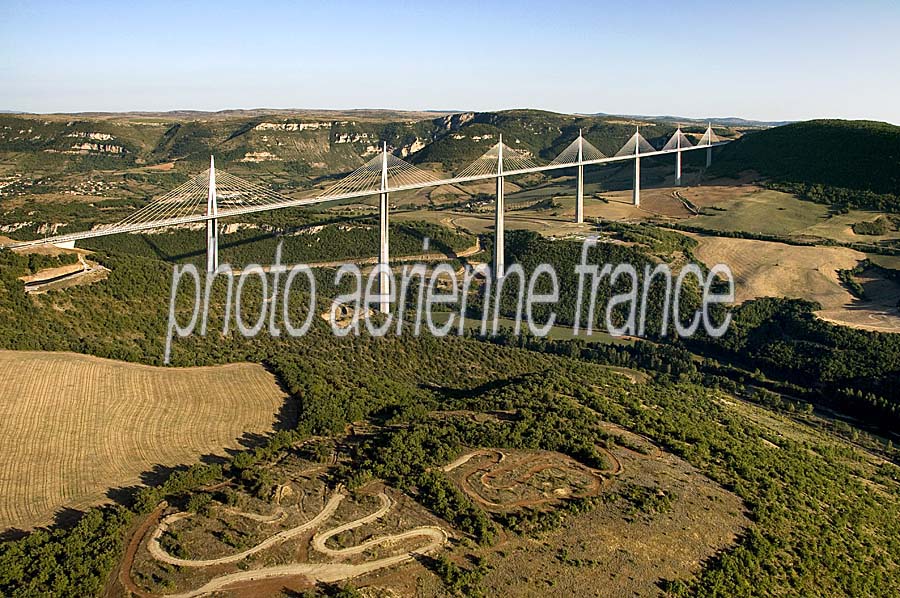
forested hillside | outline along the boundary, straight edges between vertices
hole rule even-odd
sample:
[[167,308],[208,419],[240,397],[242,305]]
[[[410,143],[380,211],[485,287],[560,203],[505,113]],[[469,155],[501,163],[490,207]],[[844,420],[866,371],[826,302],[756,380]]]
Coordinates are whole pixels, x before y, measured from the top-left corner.
[[786,125],[751,133],[722,149],[712,168],[713,174],[734,176],[743,171],[754,171],[778,184],[779,188],[797,193],[803,197],[817,202],[894,211],[900,210],[900,127],[881,122],[832,120],[815,120]]
[[867,331],[831,324],[816,317],[813,312],[819,306],[802,300],[762,298],[744,304],[735,310],[732,325],[724,336],[718,339],[703,338],[690,342],[689,346],[713,359],[763,372],[766,376],[794,385],[790,393],[802,394],[809,399],[854,417],[886,432],[893,430],[900,424],[900,404],[896,391],[900,384],[900,335]]
[[[298,339],[209,335],[178,340],[173,358],[177,366],[244,360],[263,362],[279,377],[300,411],[297,423],[253,451],[240,453],[223,465],[199,465],[171,476],[164,485],[139,492],[128,505],[92,511],[74,529],[39,533],[0,545],[0,593],[12,596],[86,596],[99,594],[122,551],[127,526],[164,499],[182,504],[201,487],[224,480],[253,487],[268,484],[264,467],[290,445],[316,435],[341,435],[355,421],[380,429],[346,455],[351,461],[332,472],[333,480],[356,486],[376,476],[411,494],[479,546],[492,547],[501,531],[540,538],[542,531],[562,524],[570,515],[597,507],[598,501],[570,500],[554,514],[526,513],[520,518],[489,513],[454,488],[433,466],[458,456],[464,447],[484,445],[556,450],[587,464],[602,465],[594,443],[610,441],[596,426],[604,419],[648,436],[661,447],[683,457],[743,500],[753,524],[735,545],[705,565],[696,577],[658,581],[672,595],[768,595],[891,596],[898,590],[898,468],[886,463],[873,471],[854,450],[829,440],[799,441],[779,436],[729,408],[724,390],[742,397],[754,397],[751,387],[723,378],[711,361],[697,362],[681,347],[640,342],[626,347],[570,341],[415,337],[335,338],[319,320],[308,337]],[[3,347],[77,351],[155,364],[162,352],[170,266],[152,258],[99,256],[112,270],[109,281],[34,298],[23,294],[18,276],[42,265],[2,250],[0,273],[0,337]],[[741,309],[733,332],[711,354],[744,353],[760,364],[772,360],[789,369],[797,360],[780,359],[779,347],[812,347],[785,376],[804,376],[817,367],[811,360],[837,360],[851,365],[851,374],[828,366],[820,384],[863,387],[871,373],[860,362],[872,359],[852,345],[865,339],[821,338],[829,331],[810,328],[801,309],[786,313],[762,304]],[[572,266],[578,244],[561,244],[551,252],[538,237],[511,236],[510,251],[528,267],[537,254],[564,269]],[[606,370],[602,363],[644,369],[652,378],[640,384]],[[507,413],[503,420],[469,418],[465,413]],[[468,569],[466,587],[478,589],[476,569]],[[834,348],[827,353],[811,345],[812,341]],[[886,360],[896,349],[880,344]],[[877,500],[868,486],[881,488]]]
[[[94,170],[119,170],[173,163],[175,172],[190,173],[205,167],[211,154],[218,156],[220,166],[234,172],[265,174],[275,184],[296,185],[357,167],[380,151],[382,142],[397,156],[419,163],[436,163],[451,171],[463,167],[493,146],[504,132],[506,144],[549,162],[583,130],[585,137],[608,155],[613,155],[628,139],[640,123],[643,135],[660,148],[676,128],[669,122],[638,121],[606,116],[576,116],[531,110],[517,110],[496,112],[464,113],[428,118],[417,112],[404,119],[402,114],[320,114],[308,112],[243,115],[146,116],[114,115],[99,119],[81,115],[27,116],[0,115],[0,162],[37,176],[84,173]],[[683,129],[697,140],[702,135],[703,126],[690,126]],[[721,127],[717,133],[726,138],[736,135],[736,130]],[[163,171],[143,170],[145,176],[160,175]],[[43,190],[40,184],[32,192]]]
[[[885,464],[874,474],[851,449],[829,441],[800,441],[783,438],[729,408],[721,392],[695,384],[696,376],[671,377],[658,371],[659,380],[636,384],[625,377],[581,361],[468,339],[396,338],[337,338],[317,330],[312,337],[244,346],[200,339],[178,357],[178,364],[248,358],[264,361],[280,378],[300,409],[297,426],[273,436],[264,447],[238,454],[224,465],[201,465],[173,474],[163,486],[139,492],[131,506],[94,510],[70,531],[38,532],[22,540],[0,544],[0,592],[10,596],[98,596],[122,551],[129,523],[151,511],[162,498],[183,505],[199,488],[225,480],[252,487],[268,484],[265,467],[291,444],[317,435],[341,435],[351,422],[365,421],[381,430],[353,449],[351,465],[337,468],[334,479],[355,486],[377,476],[410,493],[479,546],[493,547],[501,531],[535,538],[577,513],[597,507],[599,501],[569,500],[559,512],[545,514],[525,512],[521,518],[490,513],[457,490],[433,467],[456,457],[467,446],[503,446],[558,450],[585,463],[600,464],[594,444],[608,439],[597,426],[603,420],[615,422],[647,436],[661,447],[683,457],[742,498],[753,524],[735,545],[705,565],[695,578],[659,580],[672,595],[767,595],[892,596],[897,590],[898,468]],[[120,278],[111,289],[121,302],[165,294],[165,288],[129,287]],[[139,330],[151,322],[140,317],[120,321],[119,334]],[[469,418],[465,413],[506,413],[504,420]],[[477,596],[479,576],[469,567],[466,585]],[[869,483],[884,489],[877,500],[871,493]],[[69,336],[64,323],[54,344]],[[102,292],[93,308],[107,304]],[[85,348],[91,351],[101,348],[92,341]],[[5,291],[18,292],[7,280]],[[376,374],[390,369],[390,378]],[[822,525],[824,519],[841,525]]]

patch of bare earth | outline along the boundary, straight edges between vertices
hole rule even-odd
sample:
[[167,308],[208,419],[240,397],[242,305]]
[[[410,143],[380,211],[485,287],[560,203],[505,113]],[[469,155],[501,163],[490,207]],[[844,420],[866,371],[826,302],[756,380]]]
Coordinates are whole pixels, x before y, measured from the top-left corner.
[[482,449],[462,456],[444,468],[465,493],[487,510],[502,512],[528,507],[549,506],[563,499],[596,496],[603,486],[605,479],[602,474],[560,453],[544,451]]
[[[140,596],[177,596],[185,598],[209,594],[231,596],[278,595],[301,590],[317,582],[336,582],[352,578],[355,585],[382,585],[383,578],[413,581],[429,574],[417,558],[440,549],[449,540],[448,526],[410,498],[376,482],[351,494],[341,487],[329,489],[320,475],[321,464],[301,463],[294,456],[268,470],[281,490],[264,497],[252,496],[233,484],[228,489],[239,505],[229,508],[216,501],[207,511],[191,515],[169,506],[161,519],[139,529],[131,544],[136,547],[121,571],[130,573],[121,585]],[[405,583],[389,584],[396,587],[406,588]]]
[[[487,595],[548,597],[553,596],[637,596],[658,595],[660,580],[685,578],[699,571],[704,560],[731,545],[749,523],[740,499],[703,475],[684,460],[654,448],[643,438],[613,426],[612,430],[636,450],[619,447],[611,449],[622,468],[604,494],[609,498],[591,511],[570,517],[561,528],[532,538],[509,535],[503,543],[483,552],[493,568],[482,582]],[[667,507],[648,511],[635,508],[616,493],[642,488],[654,496],[668,496]]]

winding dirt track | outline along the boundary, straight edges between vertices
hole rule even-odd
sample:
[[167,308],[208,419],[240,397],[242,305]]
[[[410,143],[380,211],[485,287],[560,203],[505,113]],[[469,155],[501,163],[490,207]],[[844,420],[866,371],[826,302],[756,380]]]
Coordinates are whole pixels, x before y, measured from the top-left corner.
[[[335,582],[355,577],[381,569],[403,563],[414,558],[412,553],[406,553],[357,565],[342,563],[301,563],[263,568],[258,570],[239,572],[215,578],[200,588],[182,594],[166,594],[164,598],[192,598],[215,592],[235,584],[274,578],[303,575],[317,582]],[[427,552],[427,547],[416,552],[421,553]]]
[[173,565],[185,567],[205,567],[236,562],[256,553],[288,540],[302,534],[308,530],[314,528],[332,516],[346,495],[338,490],[328,501],[322,511],[312,519],[300,525],[274,535],[261,542],[255,546],[242,552],[214,559],[202,560],[181,559],[173,556],[166,552],[160,545],[159,539],[168,529],[171,523],[192,516],[192,513],[181,512],[165,517],[156,528],[148,542],[148,550],[155,559]]
[[364,552],[370,548],[382,544],[388,544],[404,539],[422,536],[428,537],[432,540],[424,549],[429,550],[443,544],[448,538],[447,534],[441,528],[430,526],[422,526],[396,534],[383,536],[371,539],[359,545],[341,549],[331,549],[326,546],[327,540],[345,531],[351,530],[381,518],[389,512],[394,505],[386,494],[382,493],[378,495],[381,502],[381,507],[373,513],[364,517],[315,535],[312,540],[312,545],[315,550],[336,558],[346,557]]
[[343,549],[331,549],[326,546],[327,540],[345,531],[351,530],[379,519],[389,512],[392,506],[392,502],[386,494],[382,493],[378,495],[381,502],[380,508],[376,511],[368,515],[361,518],[323,532],[316,534],[312,539],[312,545],[315,550],[331,556],[343,556],[349,554],[355,554],[366,549],[354,550],[360,546]]
[[[428,544],[415,550],[359,564],[337,563],[296,563],[233,573],[214,578],[200,588],[179,594],[166,594],[165,598],[191,598],[214,592],[234,584],[288,576],[305,576],[317,582],[335,582],[361,575],[411,560],[418,554],[425,554],[438,548],[448,541],[449,536],[443,529],[433,526],[423,526],[395,534],[386,535],[369,540],[359,545],[342,549],[330,549],[325,545],[328,539],[345,531],[356,528],[381,518],[391,510],[393,503],[386,494],[380,493],[381,507],[374,513],[315,535],[312,540],[312,547],[321,553],[338,558],[359,554],[377,545],[384,544],[390,545],[409,538],[424,537],[431,539]],[[190,514],[180,513],[165,518],[157,527],[148,544],[149,551],[156,558],[169,564],[192,567],[201,567],[234,562],[318,526],[333,515],[346,495],[338,490],[329,500],[321,512],[308,522],[275,535],[248,550],[238,554],[207,561],[178,559],[163,551],[159,544],[159,538],[171,522]]]
[[503,452],[496,450],[483,450],[477,450],[464,454],[450,463],[442,467],[443,472],[449,472],[464,464],[474,457],[481,455],[499,454],[499,458],[498,463],[502,461],[504,457]]
[[[565,465],[552,463],[545,460],[532,466],[511,481],[497,483],[496,479],[507,474],[517,467],[517,463],[509,464],[503,451],[495,449],[479,449],[463,455],[442,468],[443,472],[449,472],[463,465],[476,456],[486,456],[494,458],[493,464],[479,467],[463,476],[458,481],[463,491],[476,502],[490,509],[504,509],[542,504],[552,499],[544,497],[540,498],[525,498],[515,501],[500,503],[488,499],[472,486],[470,478],[480,474],[480,482],[483,487],[494,490],[509,490],[526,482],[540,472],[553,468],[574,467],[591,476],[591,484],[586,494],[593,495],[599,493],[602,487],[610,481],[597,472],[571,459],[571,465],[564,461]],[[611,458],[615,465],[612,475],[618,475],[622,469],[621,462],[608,450],[600,449]]]

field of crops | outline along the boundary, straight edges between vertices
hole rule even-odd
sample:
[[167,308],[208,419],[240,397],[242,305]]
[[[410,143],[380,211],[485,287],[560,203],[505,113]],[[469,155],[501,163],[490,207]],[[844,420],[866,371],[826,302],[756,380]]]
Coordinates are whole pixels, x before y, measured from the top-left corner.
[[141,474],[159,466],[167,467],[193,463],[200,455],[217,454],[238,446],[243,434],[269,432],[284,404],[284,395],[273,376],[259,365],[243,364],[191,369],[157,368],[65,353],[0,351],[0,457],[0,531],[13,527],[23,529],[48,523],[63,509],[77,509],[104,502],[110,489],[140,484]]
[[805,247],[765,241],[716,237],[697,237],[699,245],[694,255],[709,266],[718,263],[725,263],[732,269],[735,279],[735,297],[738,303],[760,297],[792,297],[818,302],[823,308],[817,313],[821,318],[843,325],[872,330],[892,332],[900,329],[900,319],[896,311],[898,283],[872,275],[860,280],[866,292],[866,300],[856,299],[839,281],[837,271],[852,269],[867,255],[845,247]]

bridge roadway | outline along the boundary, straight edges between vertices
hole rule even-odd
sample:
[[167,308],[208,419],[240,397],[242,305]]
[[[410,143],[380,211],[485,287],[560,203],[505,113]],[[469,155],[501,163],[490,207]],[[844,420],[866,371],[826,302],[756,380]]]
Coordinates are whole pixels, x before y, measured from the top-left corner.
[[310,197],[263,205],[221,209],[216,215],[200,214],[157,221],[140,223],[119,227],[102,228],[41,239],[18,242],[6,245],[7,248],[18,248],[49,244],[63,244],[85,239],[124,233],[130,233],[191,223],[204,222],[216,219],[266,211],[325,203],[438,186],[494,179],[499,176],[506,177],[610,163],[662,156],[695,150],[708,149],[726,144],[728,140],[715,143],[635,154],[631,154],[559,164],[551,164],[515,170],[504,170],[501,175],[497,173],[491,173],[469,176],[440,179],[373,190],[364,190],[335,195]]

